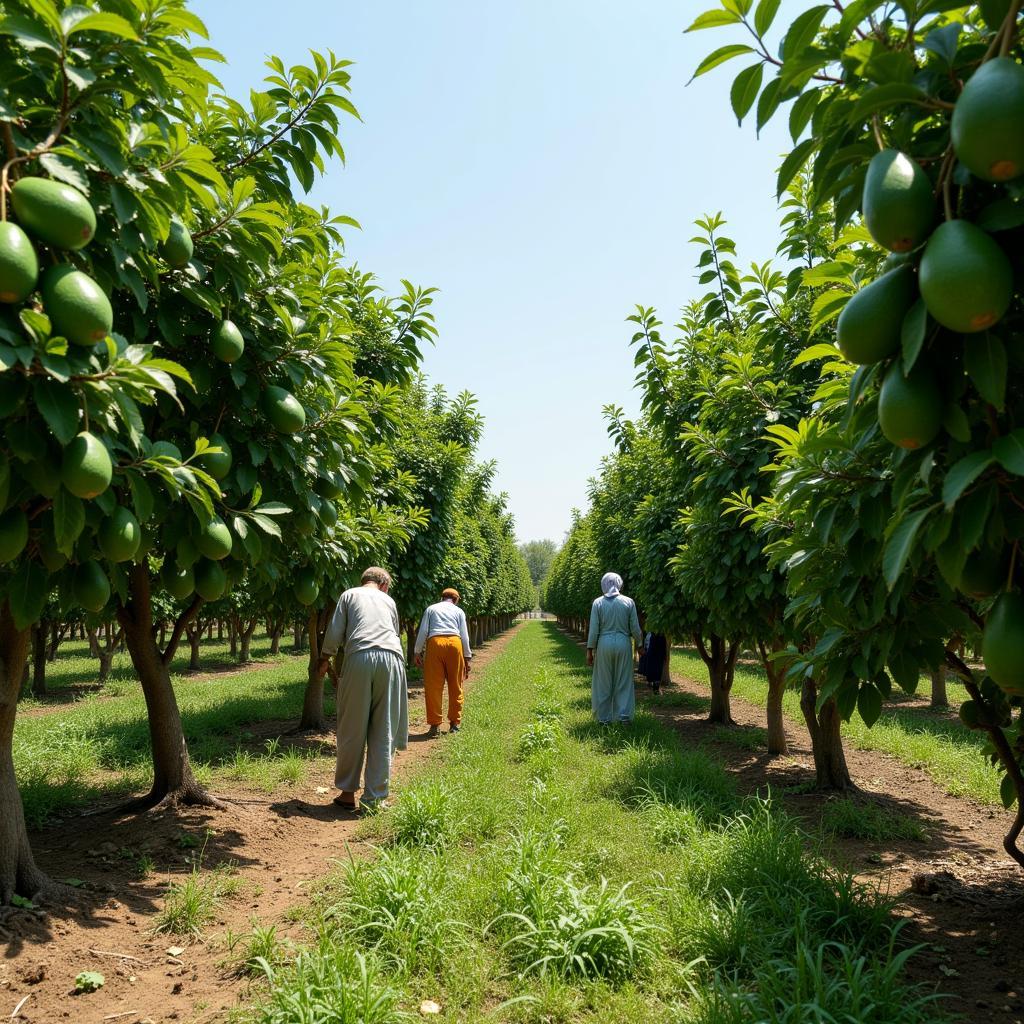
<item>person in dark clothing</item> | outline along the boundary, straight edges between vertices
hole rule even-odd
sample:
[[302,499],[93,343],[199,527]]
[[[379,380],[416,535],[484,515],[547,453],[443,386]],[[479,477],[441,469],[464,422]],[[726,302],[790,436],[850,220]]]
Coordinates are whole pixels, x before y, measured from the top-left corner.
[[643,673],[654,692],[659,694],[667,651],[667,641],[665,635],[656,633],[649,633],[643,663]]

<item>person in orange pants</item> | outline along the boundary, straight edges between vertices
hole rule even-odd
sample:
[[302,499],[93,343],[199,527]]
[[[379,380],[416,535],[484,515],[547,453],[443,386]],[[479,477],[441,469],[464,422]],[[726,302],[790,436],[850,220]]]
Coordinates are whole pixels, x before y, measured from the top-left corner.
[[416,663],[423,668],[428,730],[428,736],[432,738],[438,736],[442,719],[444,689],[447,682],[450,732],[459,732],[464,698],[463,689],[464,679],[470,674],[472,657],[468,634],[468,623],[464,612],[459,606],[460,595],[454,588],[448,588],[443,591],[441,601],[428,607],[422,618],[414,650]]

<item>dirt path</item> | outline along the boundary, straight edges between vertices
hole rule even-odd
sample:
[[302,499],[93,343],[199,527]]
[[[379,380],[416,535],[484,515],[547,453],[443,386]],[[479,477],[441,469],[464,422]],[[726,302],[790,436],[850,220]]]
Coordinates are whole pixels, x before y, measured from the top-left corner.
[[[205,936],[249,933],[253,920],[278,926],[278,934],[299,941],[302,929],[289,919],[288,910],[305,902],[307,890],[325,876],[335,862],[364,847],[356,838],[359,819],[332,806],[333,759],[316,761],[307,781],[269,794],[242,787],[216,789],[229,803],[226,811],[194,809],[130,817],[107,812],[69,819],[32,835],[38,862],[52,877],[81,883],[77,904],[51,913],[19,908],[0,920],[0,1019],[6,1020],[19,1005],[18,1021],[39,1024],[71,1020],[76,1024],[210,1022],[220,1019],[244,997],[248,982],[232,974],[224,941],[201,942],[152,933],[152,917],[161,909],[168,880],[187,877],[200,854],[204,870],[232,863],[242,884],[238,895],[222,903]],[[399,782],[424,765],[443,740],[426,741],[421,687],[410,686],[411,735],[409,749],[398,756],[396,773]],[[477,649],[474,674],[499,655],[516,631],[516,626]],[[102,972],[107,982],[98,993],[73,996],[75,976],[86,970]],[[294,724],[266,722],[252,728],[256,747]],[[312,750],[334,746],[333,733],[301,739]],[[139,875],[143,858],[155,866],[145,878]],[[167,950],[184,947],[176,956]]]
[[[1002,848],[1002,838],[1011,820],[1009,813],[944,793],[921,768],[914,768],[890,755],[847,747],[849,769],[864,798],[918,822],[925,828],[925,840],[878,843],[838,839],[828,855],[895,900],[897,914],[907,919],[904,935],[911,943],[930,943],[930,948],[912,962],[911,975],[956,997],[948,1008],[972,1021],[1024,1022],[1024,938],[1020,926],[1020,910],[1024,892],[1024,877]],[[770,759],[764,747],[747,748],[723,739],[723,729],[707,722],[708,690],[693,680],[673,673],[674,688],[657,698],[644,686],[637,688],[638,703],[677,730],[684,745],[707,744],[737,777],[742,792],[770,791],[791,812],[816,827],[831,797],[805,790],[815,773],[807,732],[794,722],[787,722],[790,756]],[[738,733],[753,727],[765,727],[765,709],[734,697],[731,702]]]

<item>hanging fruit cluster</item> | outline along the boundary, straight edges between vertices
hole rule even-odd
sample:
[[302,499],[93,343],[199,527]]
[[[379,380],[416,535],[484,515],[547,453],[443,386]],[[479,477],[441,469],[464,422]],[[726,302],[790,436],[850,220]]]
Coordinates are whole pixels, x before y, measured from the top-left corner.
[[[962,366],[984,346],[999,360],[1017,340],[1013,332],[1020,327],[1019,285],[1013,260],[1019,260],[1021,238],[1017,230],[985,230],[1024,223],[1017,201],[1024,168],[1024,68],[1010,57],[997,55],[981,64],[965,84],[951,111],[949,150],[932,177],[911,154],[887,148],[872,157],[865,179],[862,210],[865,224],[874,240],[890,252],[878,277],[850,298],[837,323],[837,343],[848,360],[865,365],[888,361],[878,394],[878,424],[889,442],[910,451],[935,443],[946,428],[953,444],[967,440],[955,408],[969,402],[991,403],[991,394],[965,393]],[[998,596],[986,619],[982,649],[988,674],[1009,694],[1024,695],[1024,597],[1014,589],[1015,530],[997,522],[964,560],[957,589],[977,600]],[[1013,426],[998,422],[998,409],[992,408],[993,423],[998,433]]]

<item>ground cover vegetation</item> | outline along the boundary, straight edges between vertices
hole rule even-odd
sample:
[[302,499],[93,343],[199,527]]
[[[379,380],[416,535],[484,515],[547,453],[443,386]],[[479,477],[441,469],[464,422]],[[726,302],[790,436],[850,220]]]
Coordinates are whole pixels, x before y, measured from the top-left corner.
[[[13,753],[15,719],[31,646],[37,697],[42,695],[48,648],[71,623],[84,625],[100,663],[123,643],[145,700],[152,785],[140,806],[217,803],[193,769],[170,669],[180,644],[214,622],[228,622],[244,661],[258,622],[292,622],[296,605],[308,607],[309,660],[313,665],[328,607],[366,562],[399,565],[397,594],[410,618],[426,597],[425,569],[433,586],[455,562],[455,515],[478,526],[477,544],[456,563],[471,599],[466,608],[490,634],[533,599],[502,500],[489,492],[491,472],[472,459],[477,431],[447,437],[448,420],[472,417],[472,398],[426,402],[418,368],[421,347],[435,338],[430,291],[405,283],[396,296],[382,295],[372,277],[345,261],[342,230],[357,227],[351,218],[306,205],[300,196],[343,150],[344,119],[359,116],[349,96],[348,61],[312,51],[308,67],[268,60],[265,83],[243,103],[222,94],[213,70],[222,58],[206,41],[206,28],[181,0],[106,0],[86,5],[40,0],[6,0],[0,6],[0,52],[6,71],[0,110],[4,155],[0,200],[0,414],[4,422],[0,462],[0,902],[43,895],[49,887],[29,848]],[[323,725],[323,684],[309,672],[301,722]],[[448,465],[454,485],[427,504],[429,466]],[[434,562],[420,561],[414,549],[419,536],[431,537]]]
[[[777,0],[727,0],[696,18],[689,30],[731,35],[694,70],[700,76],[736,59],[746,63],[729,90],[734,114],[762,125],[788,113],[793,148],[779,168],[785,274],[756,263],[744,274],[718,215],[699,221],[700,279],[709,292],[685,308],[676,341],[665,342],[654,311],[640,308],[632,318],[644,414],[635,424],[608,410],[615,451],[593,484],[590,508],[573,529],[598,566],[619,565],[651,628],[694,644],[708,668],[712,719],[728,725],[728,697],[740,648],[756,649],[767,673],[769,749],[781,754],[784,688],[793,685],[811,738],[819,788],[850,789],[839,725],[857,716],[870,729],[901,690],[912,694],[929,674],[944,701],[947,670],[962,687],[960,719],[983,739],[957,747],[998,767],[1001,802],[1017,809],[1004,846],[1023,865],[1017,841],[1024,824],[1020,564],[1022,485],[1019,360],[1024,102],[1020,2],[859,1],[811,6],[786,26]],[[580,622],[593,592],[565,554],[556,560],[546,592],[547,605],[567,621]]]
[[303,912],[309,938],[297,947],[268,948],[256,963],[258,1021],[396,1020],[428,999],[453,1018],[519,1021],[652,1020],[703,1022],[822,1019],[899,1022],[944,1020],[941,1001],[899,980],[905,957],[886,901],[816,855],[816,843],[770,801],[739,796],[729,775],[706,750],[682,750],[672,729],[643,711],[631,727],[604,731],[590,720],[587,674],[579,647],[550,622],[526,623],[473,685],[474,712],[459,739],[402,786],[393,809],[365,821],[362,836],[378,847],[373,855],[340,865]]

